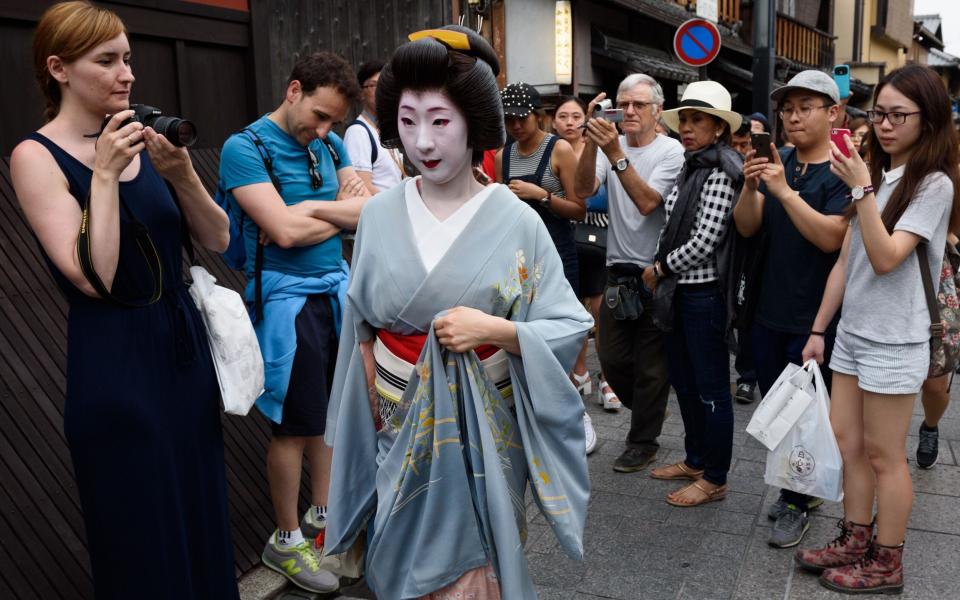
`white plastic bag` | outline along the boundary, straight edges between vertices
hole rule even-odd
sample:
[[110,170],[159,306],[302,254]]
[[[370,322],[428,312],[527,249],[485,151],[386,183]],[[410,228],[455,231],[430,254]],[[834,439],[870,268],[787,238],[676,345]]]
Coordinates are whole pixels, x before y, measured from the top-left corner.
[[262,392],[264,384],[264,364],[255,332],[244,302],[240,295],[234,291],[215,284],[216,279],[201,266],[191,266],[190,271],[193,281],[189,291],[202,316],[207,330],[208,342],[217,373],[225,412],[240,415],[246,415]]
[[839,501],[843,499],[842,480],[842,460],[829,418],[829,398],[819,367],[815,361],[808,361],[802,369],[812,371],[814,392],[812,400],[776,447],[768,453],[765,474],[765,482],[770,485],[833,501]]
[[815,393],[813,383],[814,376],[812,369],[789,363],[757,407],[747,427],[746,431],[770,450],[774,450],[813,400]]

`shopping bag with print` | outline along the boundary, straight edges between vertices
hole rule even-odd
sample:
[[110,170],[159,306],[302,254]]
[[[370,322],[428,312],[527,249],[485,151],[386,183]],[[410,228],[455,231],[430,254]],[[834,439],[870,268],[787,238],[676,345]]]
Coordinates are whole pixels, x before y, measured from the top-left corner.
[[842,460],[829,418],[829,397],[818,365],[811,360],[803,368],[812,370],[814,392],[812,400],[774,450],[768,452],[765,474],[765,482],[773,486],[832,501],[839,501],[843,499],[842,482]]

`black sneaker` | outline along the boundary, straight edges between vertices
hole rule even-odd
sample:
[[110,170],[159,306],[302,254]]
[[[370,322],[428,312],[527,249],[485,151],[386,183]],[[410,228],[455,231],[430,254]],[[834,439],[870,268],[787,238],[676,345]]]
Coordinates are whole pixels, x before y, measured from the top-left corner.
[[634,448],[628,448],[614,461],[613,470],[617,472],[627,473],[639,471],[643,469],[647,466],[656,458],[657,449],[649,450]]
[[[789,504],[781,495],[776,502],[769,507],[767,516],[769,520],[774,521],[778,519],[784,511],[786,511]],[[817,508],[823,504],[823,498],[809,497],[807,504],[807,511],[811,511]]]
[[920,468],[930,469],[938,462],[939,438],[938,428],[928,429],[922,421],[919,431],[919,441],[916,456],[917,463]]
[[750,404],[754,402],[755,398],[755,393],[756,383],[751,383],[745,382],[737,385],[735,396],[735,401],[741,404]]

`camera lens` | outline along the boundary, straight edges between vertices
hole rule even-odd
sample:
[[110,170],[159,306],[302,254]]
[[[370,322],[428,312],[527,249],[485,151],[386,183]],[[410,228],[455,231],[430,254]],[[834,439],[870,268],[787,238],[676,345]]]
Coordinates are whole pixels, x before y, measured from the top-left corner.
[[160,116],[151,125],[157,132],[163,134],[170,142],[176,146],[191,146],[197,141],[197,131],[195,125],[190,121],[174,117]]

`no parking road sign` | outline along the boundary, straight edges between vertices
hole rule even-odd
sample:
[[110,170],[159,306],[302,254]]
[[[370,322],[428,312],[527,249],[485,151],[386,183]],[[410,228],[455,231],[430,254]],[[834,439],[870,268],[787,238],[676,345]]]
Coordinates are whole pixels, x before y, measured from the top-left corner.
[[684,63],[693,67],[702,67],[713,61],[719,53],[721,45],[721,38],[719,30],[715,24],[705,19],[694,18],[687,21],[680,25],[675,33],[673,47],[678,58]]

